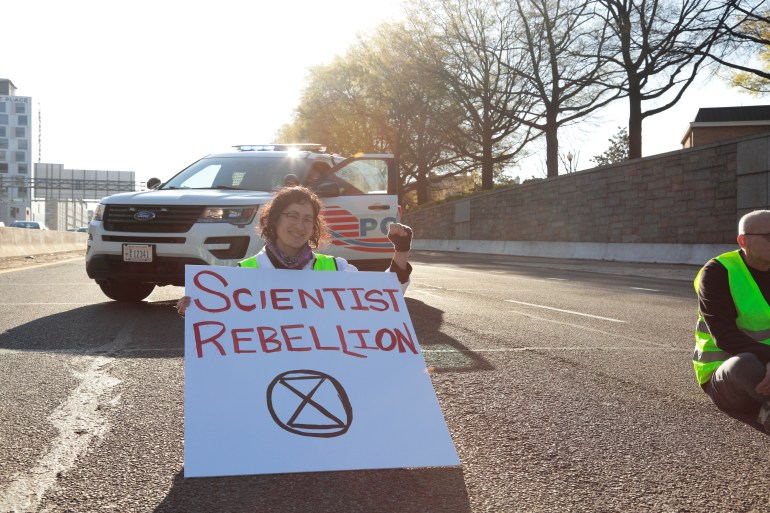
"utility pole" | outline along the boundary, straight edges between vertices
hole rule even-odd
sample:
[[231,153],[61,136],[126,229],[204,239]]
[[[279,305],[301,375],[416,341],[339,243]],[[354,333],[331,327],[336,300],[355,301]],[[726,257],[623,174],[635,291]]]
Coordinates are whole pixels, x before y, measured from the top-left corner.
[[38,163],[41,163],[42,151],[42,113],[39,101],[38,103]]

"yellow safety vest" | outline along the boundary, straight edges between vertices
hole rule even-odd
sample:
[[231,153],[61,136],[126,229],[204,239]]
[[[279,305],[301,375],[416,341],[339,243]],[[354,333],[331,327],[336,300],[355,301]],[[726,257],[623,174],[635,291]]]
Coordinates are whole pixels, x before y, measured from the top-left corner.
[[[721,255],[715,258],[727,269],[730,291],[738,313],[736,324],[739,329],[758,342],[763,344],[770,345],[770,307],[741,257],[739,249]],[[723,351],[717,346],[700,311],[695,333],[696,344],[692,362],[699,385],[706,383],[723,362],[733,355]],[[694,284],[696,292],[698,291],[702,269],[696,277]]]
[[[315,261],[313,266],[313,270],[318,271],[336,271],[337,267],[336,262],[333,256],[331,256],[315,253]],[[253,256],[238,263],[238,267],[259,268],[256,256]]]

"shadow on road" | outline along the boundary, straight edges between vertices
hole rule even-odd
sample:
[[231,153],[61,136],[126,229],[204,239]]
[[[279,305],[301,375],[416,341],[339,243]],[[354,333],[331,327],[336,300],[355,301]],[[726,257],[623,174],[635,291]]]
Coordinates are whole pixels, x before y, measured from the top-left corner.
[[0,334],[0,349],[41,352],[60,352],[71,354],[103,355],[117,357],[183,357],[183,319],[175,312],[175,301],[145,302],[132,304],[109,301],[49,315],[11,328]]
[[[69,354],[102,355],[113,357],[148,358],[181,358],[184,354],[184,321],[175,311],[175,301],[128,303],[108,301],[46,316],[12,328],[0,334],[0,349],[40,352],[61,352]],[[406,303],[428,367],[433,367],[434,372],[457,372],[490,370],[494,367],[484,358],[466,348],[460,341],[442,333],[443,315],[442,311],[421,301],[406,297]]]
[[240,512],[265,512],[276,513],[301,511],[319,513],[338,512],[420,512],[463,513],[472,511],[461,468],[437,468],[433,469],[406,469],[349,471],[185,479],[181,472],[176,475],[170,492],[154,513],[184,512],[189,513],[207,513],[215,511]]
[[427,366],[435,372],[462,372],[488,370],[495,369],[487,360],[469,349],[458,340],[442,332],[443,316],[444,312],[424,302],[411,298],[405,298],[412,322]]

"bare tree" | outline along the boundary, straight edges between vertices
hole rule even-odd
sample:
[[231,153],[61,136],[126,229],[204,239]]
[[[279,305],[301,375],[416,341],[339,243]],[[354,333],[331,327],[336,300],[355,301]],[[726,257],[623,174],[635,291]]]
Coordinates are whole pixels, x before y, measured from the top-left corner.
[[398,157],[402,192],[416,191],[418,203],[429,202],[429,184],[452,174],[463,173],[467,167],[453,149],[446,125],[457,126],[460,122],[460,110],[448,97],[445,87],[436,81],[436,74],[426,70],[413,53],[418,47],[403,26],[383,24],[368,38],[353,45],[330,65],[311,69],[310,76],[292,121],[280,130],[281,138],[290,141],[321,141],[334,151],[346,154],[367,150],[395,153]]
[[766,0],[733,0],[732,4],[733,10],[719,37],[719,42],[712,50],[710,57],[715,61],[724,66],[736,71],[732,81],[735,86],[743,88],[754,94],[765,94],[770,92],[770,6]]
[[518,66],[512,62],[515,57],[511,52],[514,21],[496,0],[415,0],[409,10],[415,37],[422,42],[421,56],[427,69],[432,69],[443,83],[454,103],[462,108],[463,118],[457,127],[446,127],[458,155],[481,167],[482,189],[493,188],[495,167],[524,156],[524,146],[537,135],[509,113],[528,110],[525,104],[529,98],[521,94],[516,74],[511,71]]
[[[380,121],[391,151],[398,154],[403,193],[415,190],[419,205],[429,201],[429,187],[431,183],[466,171],[463,161],[453,150],[447,126],[456,126],[460,123],[461,111],[450,99],[444,86],[430,70],[426,69],[417,54],[423,47],[415,42],[403,25],[382,25],[370,39],[362,44],[366,51],[363,60],[372,71],[368,76],[369,98],[383,116]],[[435,54],[438,50],[433,48],[430,53]]]
[[[626,80],[621,86],[629,101],[629,158],[639,158],[642,154],[642,123],[644,119],[662,112],[674,106],[693,82],[697,74],[709,63],[706,59],[719,36],[732,9],[730,2],[724,3],[711,0],[596,0],[604,9],[602,14],[613,34],[607,55],[626,75]],[[644,105],[648,102],[653,103],[652,107],[645,110]]]
[[548,177],[558,176],[559,166],[558,128],[584,118],[618,98],[623,92],[619,86],[624,79],[609,64],[610,52],[606,47],[608,28],[594,11],[595,3],[582,0],[513,0],[514,18],[525,21],[518,31],[513,53],[526,57],[513,72],[523,77],[525,84],[521,94],[531,95],[529,110],[522,112],[511,112],[511,116],[526,125],[543,132],[546,139],[546,165]]

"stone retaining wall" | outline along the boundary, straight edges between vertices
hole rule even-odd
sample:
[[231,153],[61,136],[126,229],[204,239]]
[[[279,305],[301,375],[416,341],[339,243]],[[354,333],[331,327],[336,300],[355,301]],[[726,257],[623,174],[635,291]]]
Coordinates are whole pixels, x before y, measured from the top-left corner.
[[738,218],[744,213],[759,208],[770,208],[770,135],[765,134],[677,151],[618,164],[577,172],[406,213],[402,219],[413,228],[417,239],[430,240],[590,243],[634,245],[638,244],[693,245],[734,245]]

